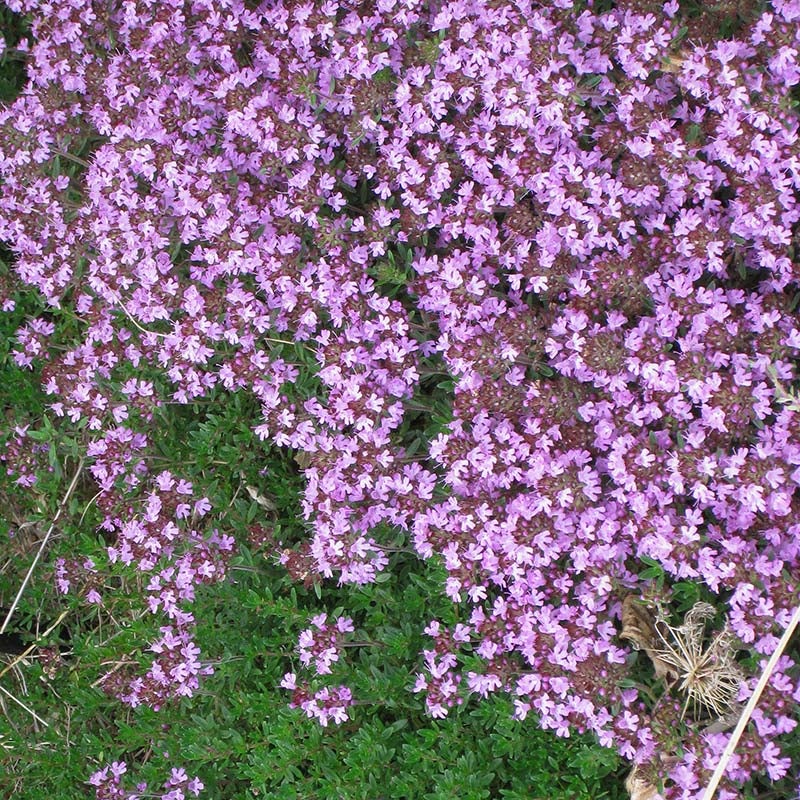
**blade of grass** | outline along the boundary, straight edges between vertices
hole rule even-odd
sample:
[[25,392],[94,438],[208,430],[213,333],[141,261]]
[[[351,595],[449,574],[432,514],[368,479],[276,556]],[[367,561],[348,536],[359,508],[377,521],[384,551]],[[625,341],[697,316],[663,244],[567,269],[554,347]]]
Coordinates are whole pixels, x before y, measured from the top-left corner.
[[0,685],[0,691],[30,714],[33,718],[45,727],[49,727],[49,724],[35,713],[34,711],[3,687]]
[[64,619],[69,613],[69,608],[62,612],[54,623],[30,645],[0,672],[0,679],[8,672],[27,657]]

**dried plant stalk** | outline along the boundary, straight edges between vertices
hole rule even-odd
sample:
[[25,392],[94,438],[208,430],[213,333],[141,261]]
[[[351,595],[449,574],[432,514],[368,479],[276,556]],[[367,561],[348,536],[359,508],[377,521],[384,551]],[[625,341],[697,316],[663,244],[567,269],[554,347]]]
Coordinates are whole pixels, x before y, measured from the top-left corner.
[[664,678],[671,681],[677,678],[677,674],[672,666],[660,658],[657,652],[659,641],[654,623],[651,619],[652,615],[648,612],[641,602],[632,595],[627,595],[623,601],[621,615],[623,627],[619,638],[630,640],[635,649],[644,651],[651,660],[654,666],[656,678]]
[[712,800],[724,772],[759,700],[780,657],[783,653],[800,621],[800,605],[795,610],[792,617],[777,646],[764,669],[748,702],[731,736],[703,795],[703,800]]
[[628,792],[630,800],[659,800],[660,796],[655,786],[639,774],[639,767],[634,767],[629,774],[625,782],[625,787]]
[[64,511],[77,484],[84,465],[84,459],[81,458],[71,482],[43,539],[31,565],[30,566],[9,610],[0,628],[0,634],[5,632],[46,546],[58,520]]

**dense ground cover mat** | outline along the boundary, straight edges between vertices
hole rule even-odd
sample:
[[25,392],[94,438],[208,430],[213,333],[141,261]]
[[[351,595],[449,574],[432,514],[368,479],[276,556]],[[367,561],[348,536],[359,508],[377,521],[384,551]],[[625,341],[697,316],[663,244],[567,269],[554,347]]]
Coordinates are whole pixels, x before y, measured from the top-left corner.
[[[14,0],[6,4],[0,110],[0,284],[3,562],[0,574],[4,758],[14,790],[44,797],[54,777],[31,752],[90,782],[97,797],[505,797],[621,797],[620,760],[635,798],[700,798],[800,598],[800,402],[798,395],[800,256],[800,3],[531,2],[527,0],[320,2]],[[786,643],[716,792],[719,799],[791,797],[798,787],[800,680],[797,643]]]

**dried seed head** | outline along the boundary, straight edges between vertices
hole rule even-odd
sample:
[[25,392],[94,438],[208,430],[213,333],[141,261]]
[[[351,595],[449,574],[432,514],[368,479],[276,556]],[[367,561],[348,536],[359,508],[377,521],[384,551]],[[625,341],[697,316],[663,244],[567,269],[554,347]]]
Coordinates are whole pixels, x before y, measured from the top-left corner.
[[691,704],[693,717],[697,718],[704,709],[722,718],[732,710],[743,676],[735,661],[734,637],[726,625],[712,637],[706,646],[706,623],[715,616],[715,609],[709,603],[696,603],[685,616],[682,624],[677,627],[670,626],[663,617],[659,616],[654,627],[660,642],[655,651],[659,659],[674,669],[677,674],[678,689],[686,695],[684,713]]

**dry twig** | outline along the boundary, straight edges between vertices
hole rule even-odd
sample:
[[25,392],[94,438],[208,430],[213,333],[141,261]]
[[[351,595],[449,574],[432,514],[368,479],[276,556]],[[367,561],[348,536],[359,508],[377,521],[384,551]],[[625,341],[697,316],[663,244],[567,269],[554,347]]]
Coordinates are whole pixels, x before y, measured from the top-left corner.
[[72,480],[63,498],[47,532],[44,537],[33,561],[13,602],[0,629],[0,634],[5,632],[33,573],[55,527],[58,520],[66,507],[73,492],[76,486],[85,461],[81,458]]
[[712,800],[724,772],[759,700],[769,680],[780,657],[783,653],[800,621],[800,605],[795,611],[776,648],[765,667],[747,704],[732,734],[716,768],[706,788],[703,800]]

